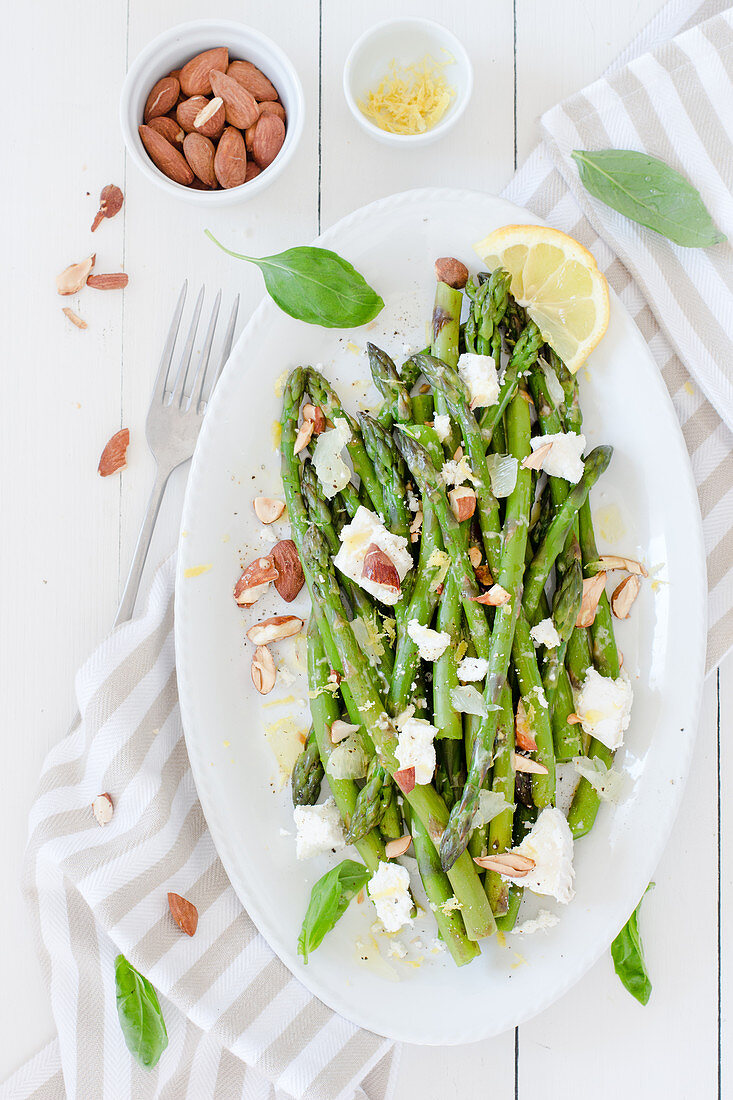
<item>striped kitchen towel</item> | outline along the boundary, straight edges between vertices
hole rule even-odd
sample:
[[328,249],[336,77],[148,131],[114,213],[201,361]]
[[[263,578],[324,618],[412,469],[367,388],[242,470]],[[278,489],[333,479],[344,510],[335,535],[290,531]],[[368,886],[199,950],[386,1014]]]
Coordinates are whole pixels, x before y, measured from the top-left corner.
[[[23,880],[50,992],[58,1038],[0,1088],[0,1098],[45,1100],[67,1097],[82,1100],[207,1100],[215,1097],[224,1100],[390,1100],[398,1055],[392,1043],[344,1020],[307,992],[269,948],[242,907],[218,859],[199,804],[185,748],[177,695],[173,630],[174,559],[169,560],[156,575],[144,615],[116,630],[78,672],[76,687],[82,724],[48,754],[31,817]],[[125,1047],[116,1013],[114,963],[119,951],[147,976],[158,989],[170,1044],[152,1071],[140,1068]],[[195,903],[201,917],[193,939],[181,934],[168,912],[167,891],[180,893]],[[106,790],[114,802],[113,820],[101,829],[90,812],[93,799]]]
[[730,241],[707,249],[681,248],[624,218],[589,195],[580,184],[572,149],[634,148],[659,157],[681,171],[699,189],[717,225],[733,240],[733,11],[726,0],[672,0],[600,81],[546,113],[541,120],[543,140],[503,194],[587,245],[645,337],[671,395],[689,451],[701,506],[709,585],[707,671],[714,669],[733,644],[733,303],[733,248]]

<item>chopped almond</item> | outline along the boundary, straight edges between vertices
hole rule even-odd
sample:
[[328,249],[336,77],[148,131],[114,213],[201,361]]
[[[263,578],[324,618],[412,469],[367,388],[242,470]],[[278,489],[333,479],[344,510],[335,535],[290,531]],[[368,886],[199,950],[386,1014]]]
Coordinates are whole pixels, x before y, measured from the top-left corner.
[[535,866],[535,861],[528,857],[515,852],[506,852],[502,853],[492,854],[484,856],[474,857],[474,863],[483,868],[513,878],[524,878]]
[[480,565],[482,561],[482,553],[479,547],[475,546],[470,546],[468,553],[470,562],[474,569],[477,569]]
[[267,646],[262,645],[257,647],[251,663],[251,676],[254,687],[261,695],[266,695],[273,689],[276,679],[276,669],[273,658]]
[[98,464],[98,473],[103,477],[109,476],[126,467],[126,453],[130,440],[129,430],[125,428],[117,432],[108,442],[104,448]]
[[611,597],[611,607],[614,615],[619,619],[624,619],[628,618],[633,604],[640,590],[641,584],[638,575],[632,573],[625,577],[615,589]]
[[247,638],[256,645],[261,647],[277,641],[292,637],[299,633],[305,622],[297,616],[286,615],[284,616],[274,616],[254,625],[247,630]]
[[515,771],[536,774],[548,774],[548,769],[538,761],[525,756],[520,753],[514,752],[514,763]]
[[594,622],[599,601],[605,589],[606,573],[600,572],[591,578],[583,579],[583,595],[580,610],[576,622],[576,627],[583,628],[591,626]]
[[303,422],[310,421],[314,424],[312,434],[317,435],[321,434],[326,428],[327,424],[325,415],[320,407],[307,402],[303,407],[302,412]]
[[550,442],[538,448],[522,460],[521,465],[522,469],[540,470],[546,457],[549,453],[554,443]]
[[87,323],[78,316],[73,310],[68,307],[63,307],[62,311],[72,324],[78,328],[83,330],[88,328]]
[[415,786],[415,766],[395,771],[394,775],[394,779],[401,791],[405,794],[411,793]]
[[383,550],[372,542],[367,549],[362,568],[362,576],[366,579],[378,584],[400,591],[401,586],[398,572],[393,562]]
[[517,707],[515,718],[515,741],[519,748],[528,751],[536,751],[537,745],[530,726],[525,706],[523,701],[520,697]]
[[271,582],[277,580],[279,574],[272,557],[263,556],[254,560],[246,566],[235,585],[234,592],[235,601],[241,606],[249,606],[257,600],[264,592]]
[[642,563],[626,557],[615,555],[601,555],[594,564],[600,570],[606,571],[621,570],[625,570],[630,573],[645,577],[649,576],[646,568]]
[[309,444],[314,432],[314,421],[310,420],[304,420],[299,429],[296,438],[294,446],[294,454],[298,454]]
[[285,510],[285,502],[276,499],[265,497],[258,497],[253,500],[253,509],[257,517],[262,523],[267,525],[271,524],[280,518],[283,514]]
[[494,584],[488,591],[479,596],[473,596],[469,598],[473,601],[487,606],[501,606],[510,601],[511,595],[500,584]]
[[407,834],[397,839],[393,839],[387,842],[385,846],[385,855],[390,859],[398,857],[404,854],[410,846],[412,839],[411,835]]
[[456,519],[460,522],[470,519],[474,514],[476,506],[476,494],[473,489],[467,486],[458,486],[448,492],[448,497],[452,511]]
[[78,292],[85,284],[95,262],[96,255],[94,254],[80,262],[70,265],[59,274],[56,280],[57,290],[60,295],[70,295]]

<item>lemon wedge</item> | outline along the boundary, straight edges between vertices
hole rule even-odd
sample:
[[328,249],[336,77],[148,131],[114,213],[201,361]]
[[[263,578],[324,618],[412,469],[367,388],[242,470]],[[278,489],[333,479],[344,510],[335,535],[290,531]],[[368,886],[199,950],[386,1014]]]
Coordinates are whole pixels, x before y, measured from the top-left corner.
[[609,320],[609,295],[607,282],[591,253],[571,237],[553,228],[534,225],[509,225],[498,229],[473,247],[490,272],[501,266],[510,273],[512,294],[538,326],[544,338],[572,372],[576,372],[606,332]]

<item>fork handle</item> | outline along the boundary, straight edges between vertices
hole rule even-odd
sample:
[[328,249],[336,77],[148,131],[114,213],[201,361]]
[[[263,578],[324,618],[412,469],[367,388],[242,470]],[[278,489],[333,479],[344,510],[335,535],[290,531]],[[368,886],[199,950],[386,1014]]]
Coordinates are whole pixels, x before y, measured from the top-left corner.
[[156,475],[143,522],[141,526],[132,562],[114,621],[114,627],[123,622],[129,621],[132,617],[153,532],[167,482],[171,472],[156,467]]

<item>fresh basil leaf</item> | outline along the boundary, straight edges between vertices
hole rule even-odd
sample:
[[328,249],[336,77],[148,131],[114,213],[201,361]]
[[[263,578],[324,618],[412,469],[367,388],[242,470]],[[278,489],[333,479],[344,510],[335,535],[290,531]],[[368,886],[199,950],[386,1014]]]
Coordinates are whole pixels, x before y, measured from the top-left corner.
[[[627,990],[643,1005],[647,1004],[653,988],[647,973],[638,925],[638,917],[642,902],[640,901],[630,918],[614,940],[611,946],[611,953],[616,973]],[[645,894],[654,884],[650,883]]]
[[123,955],[119,954],[116,959],[115,971],[117,1010],[125,1042],[133,1057],[145,1068],[154,1067],[168,1044],[167,1032],[156,993],[150,982],[131,965]]
[[678,172],[661,160],[638,151],[608,149],[597,151],[573,150],[572,157],[577,163],[581,181],[589,193],[626,217],[653,230],[677,244],[688,247],[707,247],[728,239],[716,227],[696,188]]
[[309,954],[319,946],[325,936],[335,925],[348,906],[351,900],[370,879],[372,873],[360,863],[350,860],[345,860],[328,872],[314,884],[298,941],[298,951],[307,963]]
[[283,311],[298,320],[330,328],[360,326],[372,320],[384,306],[383,300],[368,284],[360,273],[347,261],[333,251],[310,246],[296,247],[276,255],[258,258],[246,256],[227,249],[206,229],[210,239],[230,255],[257,265],[262,272],[268,294]]

